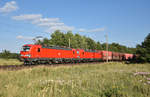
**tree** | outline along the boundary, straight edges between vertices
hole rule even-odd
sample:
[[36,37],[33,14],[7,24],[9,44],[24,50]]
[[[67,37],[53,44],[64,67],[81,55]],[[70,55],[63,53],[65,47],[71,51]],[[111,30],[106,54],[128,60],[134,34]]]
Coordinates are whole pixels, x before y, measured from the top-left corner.
[[66,46],[66,42],[64,41],[65,37],[65,35],[63,33],[58,30],[56,30],[53,34],[52,32],[51,38],[51,42],[52,44],[50,45],[62,46]]
[[69,40],[70,42],[70,47],[73,48],[74,48],[75,42],[73,33],[70,31],[69,31],[65,34],[63,35],[65,35],[64,40],[66,48],[67,47],[69,47]]
[[96,48],[96,42],[92,39],[88,37],[87,39],[86,37],[87,47],[89,49],[95,50]]
[[137,47],[137,49],[136,54],[139,55],[138,60],[140,62],[150,62],[150,32],[142,43],[143,44],[135,46]]
[[98,43],[97,41],[96,46],[97,51],[98,50],[102,50],[102,47],[99,41]]

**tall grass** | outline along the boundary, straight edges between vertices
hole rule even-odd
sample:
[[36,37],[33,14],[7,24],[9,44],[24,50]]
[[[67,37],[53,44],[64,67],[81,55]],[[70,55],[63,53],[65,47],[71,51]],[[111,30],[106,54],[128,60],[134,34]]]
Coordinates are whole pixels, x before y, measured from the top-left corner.
[[0,59],[0,65],[19,65],[23,64],[23,63],[16,59]]
[[146,78],[150,77],[150,75],[140,76],[142,75],[134,75],[135,72],[150,72],[150,64],[130,64],[128,65],[120,63],[105,63],[103,64],[84,65],[78,66],[79,65],[73,66],[69,66],[49,67],[39,66],[35,68],[16,71],[0,71],[0,97],[150,97],[150,86],[147,82]]

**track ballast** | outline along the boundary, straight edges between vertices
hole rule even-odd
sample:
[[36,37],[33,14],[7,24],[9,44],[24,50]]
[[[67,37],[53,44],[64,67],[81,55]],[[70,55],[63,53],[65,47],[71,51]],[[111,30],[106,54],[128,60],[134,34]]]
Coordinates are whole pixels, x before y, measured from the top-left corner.
[[63,66],[69,66],[78,65],[91,64],[100,64],[104,62],[91,62],[89,63],[74,63],[70,64],[72,63],[64,64],[45,64],[31,65],[22,65],[24,64],[18,65],[0,65],[0,70],[10,70],[12,71],[15,70],[13,71],[18,70],[30,68],[41,66],[50,67]]

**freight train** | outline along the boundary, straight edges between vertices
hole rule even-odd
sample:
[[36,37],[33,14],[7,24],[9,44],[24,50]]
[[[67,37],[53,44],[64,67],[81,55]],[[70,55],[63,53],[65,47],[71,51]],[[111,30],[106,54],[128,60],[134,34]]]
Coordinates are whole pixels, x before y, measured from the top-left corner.
[[123,53],[109,51],[95,50],[76,49],[71,48],[67,48],[55,46],[47,46],[32,44],[25,44],[27,45],[23,45],[22,50],[20,52],[21,59],[23,60],[24,64],[45,64],[62,63],[71,63],[88,62],[92,62],[107,61],[105,60],[112,61],[123,61],[128,60],[133,58],[133,54]]

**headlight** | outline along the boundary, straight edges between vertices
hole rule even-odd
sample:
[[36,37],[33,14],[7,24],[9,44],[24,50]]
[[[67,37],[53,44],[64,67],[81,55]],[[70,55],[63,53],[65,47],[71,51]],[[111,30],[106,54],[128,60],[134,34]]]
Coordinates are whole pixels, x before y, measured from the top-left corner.
[[21,55],[19,56],[23,56],[25,55]]
[[24,56],[31,57],[31,56],[32,55],[28,54]]

